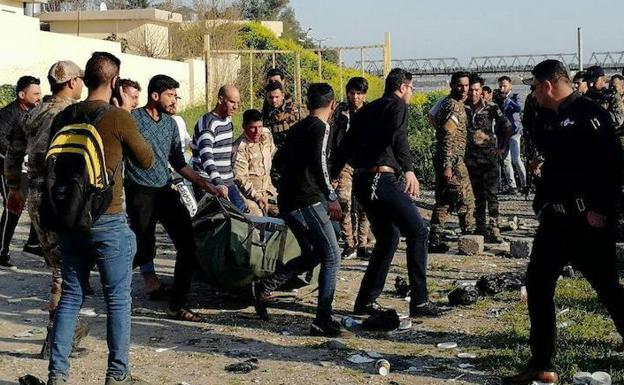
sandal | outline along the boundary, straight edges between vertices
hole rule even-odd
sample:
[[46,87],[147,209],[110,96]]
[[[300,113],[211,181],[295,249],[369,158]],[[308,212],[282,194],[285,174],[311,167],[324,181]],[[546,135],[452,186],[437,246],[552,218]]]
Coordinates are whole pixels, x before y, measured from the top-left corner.
[[177,320],[192,322],[204,322],[204,319],[198,314],[194,312],[190,309],[186,307],[183,307],[176,311],[167,310],[167,314],[169,318]]
[[146,293],[147,296],[152,300],[160,300],[166,297],[171,295],[173,287],[171,284],[161,283],[159,287],[156,289]]

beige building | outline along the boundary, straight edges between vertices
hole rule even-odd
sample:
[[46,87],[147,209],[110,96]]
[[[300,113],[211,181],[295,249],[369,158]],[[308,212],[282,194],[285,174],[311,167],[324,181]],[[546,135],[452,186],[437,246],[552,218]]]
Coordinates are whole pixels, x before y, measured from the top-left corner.
[[100,39],[115,39],[123,44],[127,44],[126,52],[150,57],[165,58],[169,56],[170,38],[170,30],[182,22],[182,14],[155,9],[132,9],[126,10],[56,12],[43,13],[38,17],[41,21],[49,24],[50,32]]
[[35,0],[31,1],[11,0],[0,0],[0,12],[5,12],[5,13],[21,15],[27,14],[31,14],[35,11],[39,10],[41,5],[47,3],[47,0]]

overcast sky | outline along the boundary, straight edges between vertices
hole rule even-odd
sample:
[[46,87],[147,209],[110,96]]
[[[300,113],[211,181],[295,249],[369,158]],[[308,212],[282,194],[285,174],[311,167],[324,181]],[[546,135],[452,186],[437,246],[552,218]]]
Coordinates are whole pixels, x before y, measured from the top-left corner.
[[520,54],[576,53],[576,27],[583,27],[585,62],[594,51],[624,51],[624,0],[528,0],[512,1],[476,0],[470,1],[444,0],[289,0],[303,29],[312,28],[309,34],[315,38],[330,38],[324,46],[378,44],[383,42],[384,32],[392,32],[392,59],[435,57],[458,57],[465,65],[471,56]]

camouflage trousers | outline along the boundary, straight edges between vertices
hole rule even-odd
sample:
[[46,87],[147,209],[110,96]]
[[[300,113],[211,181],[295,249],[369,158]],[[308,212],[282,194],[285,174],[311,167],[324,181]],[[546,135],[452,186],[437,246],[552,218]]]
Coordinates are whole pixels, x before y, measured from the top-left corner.
[[62,282],[60,256],[60,252],[57,239],[57,234],[42,227],[39,214],[39,208],[41,204],[42,194],[44,181],[40,178],[31,178],[29,192],[26,204],[30,218],[39,240],[44,258],[47,265],[52,270],[52,284],[49,302],[49,311],[52,312],[57,308],[61,293],[61,286]]
[[[352,248],[365,247],[369,246],[369,222],[362,206],[358,204],[352,193],[353,175],[354,170],[351,166],[346,165],[341,172],[339,176],[338,185],[336,190],[343,213],[343,218],[340,224],[342,237],[346,242],[348,247]],[[357,232],[357,236],[354,236],[354,228]]]
[[[499,205],[497,196],[499,175],[498,161],[495,159],[467,159],[466,164],[469,174],[475,200],[475,208],[476,232],[483,235],[488,230],[498,229],[499,225]],[[486,220],[489,215],[489,221]]]
[[451,180],[447,182],[443,175],[444,168],[434,164],[436,171],[435,203],[432,214],[429,240],[430,244],[438,244],[442,242],[442,233],[449,213],[457,213],[462,232],[469,232],[474,230],[474,210],[475,202],[469,175],[463,159],[460,159],[454,166],[452,170],[453,175]]

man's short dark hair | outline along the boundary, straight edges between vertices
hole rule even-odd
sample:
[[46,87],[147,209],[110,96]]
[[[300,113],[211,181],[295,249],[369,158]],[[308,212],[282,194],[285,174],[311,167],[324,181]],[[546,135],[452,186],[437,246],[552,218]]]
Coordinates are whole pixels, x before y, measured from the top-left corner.
[[584,81],[585,81],[586,74],[585,71],[579,71],[574,75],[573,80],[574,82],[579,81],[583,82]]
[[32,76],[27,75],[19,78],[16,84],[16,93],[23,91],[29,86],[34,84],[35,85],[40,85],[40,79],[36,78]]
[[451,86],[455,85],[461,78],[469,78],[470,80],[470,75],[468,72],[464,71],[457,71],[451,75],[451,79],[450,82]]
[[313,83],[309,85],[307,95],[307,106],[310,111],[329,106],[331,101],[335,100],[334,92],[332,88],[329,84],[325,83]]
[[159,95],[168,90],[174,90],[180,87],[179,82],[167,75],[159,74],[151,78],[148,85],[148,95],[150,95],[154,92],[158,93]]
[[385,79],[385,87],[384,94],[390,94],[400,89],[401,85],[409,82],[411,85],[412,79],[412,74],[404,69],[400,68],[393,68]]
[[129,79],[119,79],[117,83],[117,85],[125,89],[125,88],[129,88],[129,87],[137,89],[139,91],[143,90],[142,89],[139,83],[136,81]]
[[267,79],[275,76],[279,76],[281,80],[284,80],[285,76],[284,77],[284,72],[279,68],[271,68],[267,73],[266,77]]
[[502,76],[497,79],[498,84],[499,83],[503,81],[508,81],[510,84],[512,81],[510,77],[506,75]]
[[487,86],[483,86],[482,88],[482,92],[487,93],[492,93],[492,91],[491,87]]
[[259,110],[253,109],[247,109],[243,114],[243,127],[252,122],[262,121],[262,114]]
[[531,72],[535,80],[542,81],[548,80],[553,82],[561,78],[563,78],[569,81],[570,80],[568,72],[565,66],[562,62],[552,59],[548,59],[550,60],[545,60],[536,65]]
[[623,76],[619,74],[616,74],[611,77],[611,81],[616,80],[614,79],[618,79],[624,81],[624,76]]
[[118,76],[121,62],[119,58],[108,52],[94,52],[91,57],[87,62],[85,69],[84,84],[90,89],[95,89],[110,82],[114,78]]
[[353,90],[361,93],[366,94],[368,90],[368,82],[365,78],[361,77],[354,77],[350,78],[346,85],[346,91],[347,93]]
[[271,81],[266,85],[265,90],[265,91],[267,94],[273,91],[278,90],[282,91],[283,93],[283,88],[282,84],[278,81]]
[[478,83],[482,86],[483,86],[485,81],[484,80],[480,75],[476,73],[471,73],[469,79],[469,84],[472,85]]

